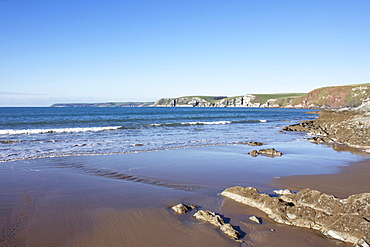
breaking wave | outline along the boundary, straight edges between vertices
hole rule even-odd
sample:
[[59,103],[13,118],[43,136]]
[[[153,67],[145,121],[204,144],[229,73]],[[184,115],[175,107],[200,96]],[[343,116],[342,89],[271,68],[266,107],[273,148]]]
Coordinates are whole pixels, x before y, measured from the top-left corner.
[[222,125],[236,123],[254,123],[263,122],[267,122],[267,120],[246,120],[242,121],[208,121],[190,122],[172,123],[151,124],[149,126],[159,127],[160,126],[181,126],[200,125]]
[[148,126],[176,126],[193,125],[214,125],[225,124],[229,124],[233,122],[231,121],[215,121],[213,122],[190,122],[172,123],[155,124],[151,124]]
[[34,134],[55,133],[62,133],[83,132],[94,132],[98,131],[115,130],[122,128],[122,126],[110,126],[108,127],[94,127],[74,128],[65,128],[45,129],[10,129],[0,130],[0,135],[11,135],[30,134]]

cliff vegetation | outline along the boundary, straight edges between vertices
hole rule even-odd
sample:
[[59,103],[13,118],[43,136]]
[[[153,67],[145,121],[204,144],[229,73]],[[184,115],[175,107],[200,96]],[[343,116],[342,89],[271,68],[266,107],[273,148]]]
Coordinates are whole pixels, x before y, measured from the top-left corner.
[[186,96],[175,98],[164,98],[160,99],[155,102],[118,102],[96,103],[86,104],[88,103],[79,103],[55,104],[51,107],[153,107],[240,107],[254,107],[277,108],[351,108],[365,106],[370,107],[370,83],[365,84],[361,84],[341,86],[327,87],[316,89],[308,93],[295,93],[273,94],[248,94],[230,97],[224,96]]

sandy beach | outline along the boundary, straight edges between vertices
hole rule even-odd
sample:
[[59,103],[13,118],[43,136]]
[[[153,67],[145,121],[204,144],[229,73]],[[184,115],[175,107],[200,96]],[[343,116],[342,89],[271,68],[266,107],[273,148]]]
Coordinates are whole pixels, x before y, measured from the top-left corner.
[[[1,167],[0,196],[0,211],[2,235],[1,246],[270,246],[348,246],[347,244],[326,238],[314,231],[285,226],[272,222],[262,212],[223,198],[220,194],[225,188],[238,185],[245,186],[254,186],[262,190],[270,191],[276,188],[289,188],[297,190],[308,187],[331,193],[339,197],[366,191],[369,187],[368,176],[369,171],[367,157],[352,154],[348,152],[338,152],[322,145],[315,145],[302,140],[291,143],[278,143],[273,145],[285,154],[281,157],[253,157],[247,154],[252,148],[246,145],[238,145],[194,148],[116,155],[62,157],[30,160],[3,163]],[[242,243],[237,242],[224,235],[216,228],[206,223],[198,221],[192,217],[194,211],[182,216],[175,214],[169,207],[180,203],[197,204],[199,209],[211,210],[221,215],[242,233]],[[259,225],[247,220],[252,214],[261,218],[263,223]]]
[[361,193],[368,193],[370,189],[370,184],[369,180],[370,172],[370,159],[359,162],[351,163],[348,166],[342,167],[340,173],[336,174],[311,175],[307,176],[303,175],[282,177],[273,181],[271,186],[275,186],[295,190],[300,190],[305,188],[309,188],[313,189],[318,190],[325,193],[334,195],[339,198],[346,198],[351,195]]

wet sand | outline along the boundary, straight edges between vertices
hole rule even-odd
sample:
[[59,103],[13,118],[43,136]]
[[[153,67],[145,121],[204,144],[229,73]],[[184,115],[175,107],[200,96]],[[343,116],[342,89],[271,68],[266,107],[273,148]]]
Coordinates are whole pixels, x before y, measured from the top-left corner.
[[291,176],[283,177],[276,179],[272,182],[272,186],[291,189],[294,190],[301,190],[305,188],[315,189],[325,193],[334,195],[339,198],[345,198],[353,194],[363,193],[367,192],[368,194],[370,191],[370,159],[362,161],[348,164],[348,166],[342,167],[340,173],[336,174],[308,175]]
[[[274,223],[258,210],[238,204],[219,195],[222,190],[230,186],[254,186],[268,191],[277,188],[289,187],[297,189],[316,184],[316,189],[334,191],[339,196],[369,188],[369,181],[362,185],[361,179],[365,179],[366,162],[347,167],[348,162],[359,160],[357,156],[304,142],[283,144],[276,144],[272,146],[284,152],[284,157],[271,158],[265,157],[252,157],[246,154],[254,148],[243,145],[196,148],[119,155],[64,157],[12,162],[0,164],[0,227],[2,231],[0,246],[189,246],[349,246],[346,244],[328,239],[313,231],[291,227]],[[206,223],[199,222],[192,217],[194,211],[182,216],[177,215],[168,208],[179,203],[196,204],[201,209],[210,210],[220,214],[237,229],[241,231],[243,244],[227,238],[216,228]],[[264,220],[261,225],[250,222],[248,216],[256,215]],[[336,175],[349,182],[341,184],[342,188],[335,185],[337,180]],[[287,176],[295,174],[316,174],[328,173],[324,175]],[[321,176],[333,178],[308,184],[309,181],[320,181]],[[341,168],[345,173],[329,175],[339,172]],[[353,184],[350,179],[357,180]]]

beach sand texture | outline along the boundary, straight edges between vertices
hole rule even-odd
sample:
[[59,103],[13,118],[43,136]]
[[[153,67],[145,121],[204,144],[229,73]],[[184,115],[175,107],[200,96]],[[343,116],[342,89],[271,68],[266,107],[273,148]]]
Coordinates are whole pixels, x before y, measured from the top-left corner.
[[[218,194],[225,188],[238,185],[245,186],[255,186],[263,190],[270,191],[276,188],[287,188],[298,189],[308,187],[341,196],[361,192],[370,186],[366,178],[369,174],[368,161],[348,166],[349,162],[364,160],[364,156],[353,155],[347,152],[338,152],[322,145],[314,145],[302,140],[295,143],[278,143],[273,146],[285,154],[281,157],[271,158],[262,156],[254,157],[247,154],[253,148],[246,145],[239,145],[183,149],[131,154],[50,158],[3,163],[1,167],[0,196],[0,226],[2,230],[1,246],[273,246],[348,246],[347,244],[326,238],[314,231],[277,224],[268,219],[262,212],[225,199]],[[241,232],[242,243],[237,242],[224,235],[215,227],[192,218],[194,210],[183,216],[176,215],[169,207],[179,203],[197,204],[199,209],[211,210],[221,215],[237,229]],[[262,224],[253,223],[248,218],[252,215],[262,218]],[[312,175],[298,176],[286,176],[300,173]],[[315,163],[320,163],[320,166],[310,167]],[[338,183],[338,179],[349,182]]]

